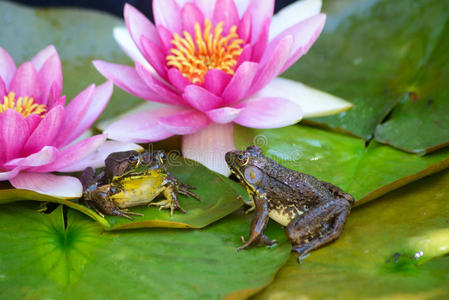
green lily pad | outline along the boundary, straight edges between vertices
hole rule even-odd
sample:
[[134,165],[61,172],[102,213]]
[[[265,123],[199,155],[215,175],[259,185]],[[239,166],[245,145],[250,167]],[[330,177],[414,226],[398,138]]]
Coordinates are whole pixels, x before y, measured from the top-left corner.
[[[334,116],[310,119],[312,122],[340,131],[344,131],[368,140],[373,136],[376,128],[408,92],[422,93],[423,103],[431,98],[437,103],[448,102],[447,88],[449,81],[447,74],[449,63],[447,47],[447,26],[449,6],[448,1],[432,0],[426,1],[390,0],[350,0],[340,1],[324,0],[323,9],[328,17],[324,31],[310,52],[286,72],[285,76],[318,88],[352,102],[354,106],[352,110]],[[436,105],[431,110],[433,117],[425,117],[429,109],[421,110],[419,115],[412,115],[410,121],[402,126],[389,126],[396,134],[390,133],[391,143],[395,145],[395,139],[400,136],[402,145],[409,141],[408,147],[422,149],[441,143],[441,136],[445,142],[449,141],[442,131],[431,133],[430,143],[421,143],[416,146],[420,139],[414,139],[416,130],[408,130],[413,122],[417,123],[421,120],[429,125],[437,121],[444,123],[445,112],[439,112]],[[427,128],[423,126],[418,130],[422,136]],[[396,118],[395,124],[402,123],[402,119]]]
[[[101,84],[107,80],[97,72],[91,63],[92,60],[97,59],[112,61],[119,63],[131,63],[115,41],[112,34],[114,26],[124,26],[124,22],[120,19],[107,14],[93,11],[78,9],[41,8],[37,9],[2,1],[0,5],[0,27],[7,30],[0,30],[0,46],[7,50],[14,59],[17,65],[29,60],[39,51],[51,43],[55,46],[62,61],[64,81],[63,88],[63,94],[70,100],[92,83]],[[105,120],[117,115],[143,101],[116,88],[109,104],[98,121]]]
[[449,167],[449,149],[444,149],[431,155],[423,157],[403,152],[390,147],[372,141],[366,149],[364,140],[309,127],[296,125],[277,129],[260,130],[236,127],[235,132],[235,139],[237,148],[243,149],[252,144],[256,144],[263,149],[265,154],[287,167],[298,171],[316,176],[320,180],[331,182],[354,196],[356,200],[356,205],[372,200],[390,191],[428,175]]
[[15,203],[1,206],[0,215],[0,289],[3,299],[31,298],[36,299],[126,299],[221,299],[227,296],[234,299],[242,299],[259,291],[271,282],[275,274],[288,258],[291,248],[280,227],[272,226],[268,229],[270,236],[279,240],[279,245],[272,248],[257,248],[239,252],[235,249],[241,244],[239,237],[247,234],[251,217],[242,214],[234,215],[204,230],[186,231],[163,229],[104,232],[100,226],[83,215],[69,208],[65,215],[61,206],[48,215],[36,213],[37,205],[30,203]]
[[449,171],[444,171],[396,191],[375,202],[354,209],[349,217],[343,233],[335,243],[314,252],[298,266],[293,255],[289,261],[277,275],[275,281],[255,299],[289,299],[293,298],[326,299],[447,299],[449,295],[448,285],[449,254],[449,204],[447,200],[449,196]]

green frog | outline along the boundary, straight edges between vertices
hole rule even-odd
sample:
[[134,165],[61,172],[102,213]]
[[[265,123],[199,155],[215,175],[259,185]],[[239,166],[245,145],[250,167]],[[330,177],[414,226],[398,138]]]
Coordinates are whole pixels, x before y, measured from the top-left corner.
[[[174,210],[179,210],[184,213],[186,212],[179,204],[177,197],[178,193],[200,200],[199,196],[192,192],[193,186],[184,183],[166,170],[166,160],[164,152],[160,151],[155,151],[151,152],[145,151],[140,152],[136,151],[115,152],[108,156],[105,161],[105,169],[96,177],[94,168],[89,168],[85,169],[81,177],[81,181],[84,189],[83,198],[88,207],[95,210],[102,216],[106,215],[119,216],[133,220],[132,216],[143,216],[142,214],[129,211],[128,208],[142,205],[157,206],[161,209],[169,209],[172,217]],[[166,199],[155,203],[152,202],[161,193]]]
[[273,245],[277,242],[269,239],[264,233],[269,217],[285,227],[285,232],[292,245],[292,250],[299,253],[298,262],[313,250],[318,248],[337,239],[341,234],[347,218],[354,203],[354,198],[333,184],[321,181],[312,176],[291,170],[263,155],[262,150],[255,146],[250,146],[244,151],[231,151],[226,154],[225,159],[232,172],[245,186],[252,201],[252,207],[248,211],[255,210],[255,215],[251,224],[250,235],[248,241],[242,240],[243,244],[238,251],[258,244]]

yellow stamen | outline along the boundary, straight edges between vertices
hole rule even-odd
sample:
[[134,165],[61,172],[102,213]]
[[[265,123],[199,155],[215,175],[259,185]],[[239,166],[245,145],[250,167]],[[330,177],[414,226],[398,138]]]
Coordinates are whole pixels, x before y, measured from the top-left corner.
[[184,39],[178,34],[174,32],[172,43],[175,47],[170,50],[170,55],[166,56],[167,62],[167,66],[171,66],[176,68],[187,78],[193,83],[200,84],[204,82],[204,78],[207,72],[212,69],[219,69],[233,76],[238,58],[242,52],[242,48],[243,40],[238,37],[236,25],[231,27],[227,36],[222,36],[224,23],[220,22],[214,29],[210,20],[206,19],[204,23],[204,34],[198,22],[195,25],[195,39],[187,31],[183,31]]
[[46,105],[34,103],[34,99],[31,97],[19,97],[17,100],[15,97],[15,92],[9,92],[8,96],[4,96],[3,104],[0,104],[0,113],[1,113],[9,109],[13,109],[20,113],[24,118],[32,114],[36,114],[44,117],[47,110]]

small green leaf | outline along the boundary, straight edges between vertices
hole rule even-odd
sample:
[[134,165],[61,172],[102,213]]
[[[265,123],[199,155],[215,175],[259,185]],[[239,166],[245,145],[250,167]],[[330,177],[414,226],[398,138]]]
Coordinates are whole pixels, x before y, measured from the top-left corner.
[[144,213],[143,217],[135,216],[133,221],[120,217],[116,217],[106,216],[107,221],[111,224],[111,229],[123,229],[149,227],[188,228],[202,228],[228,215],[236,210],[243,205],[242,201],[237,199],[239,194],[245,195],[244,189],[236,183],[229,179],[221,175],[211,171],[198,163],[187,159],[178,158],[169,160],[168,165],[170,171],[183,182],[192,185],[196,187],[195,193],[200,196],[201,201],[178,194],[180,205],[188,212],[185,214],[179,211],[175,211],[173,217],[170,216],[169,210],[160,210],[155,207],[142,207],[129,208],[133,212]]
[[305,126],[296,125],[277,129],[260,130],[236,127],[235,132],[236,147],[243,149],[252,144],[260,145],[265,154],[291,169],[316,176],[320,180],[331,182],[354,196],[358,205],[376,198],[388,192],[425,176],[436,172],[449,166],[449,149],[442,150],[426,157],[422,157],[412,154],[405,153],[396,149],[373,142],[366,148],[363,140]]
[[447,299],[449,295],[448,284],[449,254],[449,204],[447,200],[449,196],[449,171],[444,171],[393,192],[372,203],[353,209],[342,234],[337,241],[312,253],[298,267],[294,255],[277,275],[275,281],[255,299],[288,299],[292,298],[327,299]]
[[36,213],[36,204],[28,203],[15,203],[2,206],[0,212],[0,289],[3,299],[16,299],[20,298],[33,299],[107,299],[221,299],[227,296],[233,299],[242,299],[259,291],[271,282],[276,272],[287,260],[291,248],[279,226],[270,225],[267,233],[270,237],[279,240],[279,245],[272,248],[258,248],[238,252],[236,248],[241,245],[240,236],[247,236],[251,218],[242,214],[233,215],[216,224],[201,230],[184,231],[165,229],[139,230],[104,232],[99,225],[73,210],[69,209],[64,220],[63,211],[61,206],[49,215]]

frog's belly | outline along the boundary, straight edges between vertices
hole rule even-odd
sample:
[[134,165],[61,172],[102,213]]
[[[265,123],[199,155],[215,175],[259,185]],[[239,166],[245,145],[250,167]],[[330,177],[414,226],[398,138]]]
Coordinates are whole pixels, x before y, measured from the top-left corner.
[[269,213],[269,217],[275,221],[283,226],[287,226],[290,222],[292,220],[296,217],[304,213],[298,210],[294,207],[288,207],[277,210],[270,210]]
[[162,192],[166,188],[162,185],[162,181],[158,178],[150,179],[146,178],[145,180],[136,180],[127,184],[121,192],[115,194],[110,197],[114,204],[120,208],[125,208],[148,204]]

